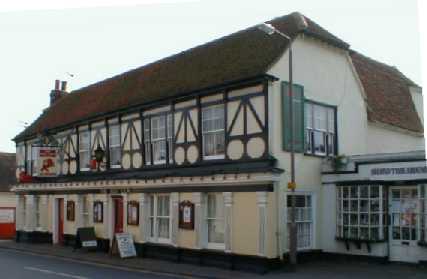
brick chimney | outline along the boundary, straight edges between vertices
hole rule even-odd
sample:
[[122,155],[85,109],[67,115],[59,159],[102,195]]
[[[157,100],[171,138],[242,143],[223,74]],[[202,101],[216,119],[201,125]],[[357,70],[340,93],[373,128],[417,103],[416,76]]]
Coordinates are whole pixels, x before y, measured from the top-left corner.
[[53,90],[51,91],[50,96],[50,106],[51,106],[57,102],[60,99],[67,94],[69,93],[66,91],[67,81],[65,81],[55,80],[55,86]]

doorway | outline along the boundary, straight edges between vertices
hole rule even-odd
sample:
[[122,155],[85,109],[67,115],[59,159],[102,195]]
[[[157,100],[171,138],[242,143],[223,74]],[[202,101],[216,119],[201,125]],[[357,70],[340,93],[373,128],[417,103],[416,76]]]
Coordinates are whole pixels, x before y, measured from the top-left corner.
[[62,198],[58,198],[57,201],[58,223],[57,229],[58,241],[59,244],[63,244],[64,240],[64,199]]
[[390,187],[389,192],[389,205],[391,221],[390,223],[389,232],[390,261],[411,262],[418,262],[417,253],[418,246],[417,243],[419,238],[420,212],[419,192],[416,186],[404,187]]
[[123,221],[124,223],[123,216],[123,208],[124,210],[123,202],[123,198],[121,197],[113,197],[114,213],[114,234],[119,233],[123,233]]

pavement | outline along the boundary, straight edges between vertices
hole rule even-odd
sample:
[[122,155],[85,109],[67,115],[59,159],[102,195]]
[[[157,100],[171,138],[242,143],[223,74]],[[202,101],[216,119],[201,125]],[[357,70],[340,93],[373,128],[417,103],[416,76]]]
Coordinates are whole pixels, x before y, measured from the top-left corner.
[[[386,264],[381,264],[370,262],[362,262],[358,261],[350,262],[342,260],[334,261],[328,260],[299,264],[296,274],[282,270],[278,270],[262,275],[202,266],[143,258],[121,259],[117,256],[111,257],[105,253],[74,251],[71,247],[57,246],[49,244],[38,244],[16,243],[12,241],[0,241],[0,278],[14,279],[19,278],[63,278],[81,279],[104,278],[140,278],[155,279],[178,278],[212,278],[229,279],[233,278],[264,279],[338,279],[342,278],[349,279],[427,279],[427,268],[416,265],[390,263]],[[7,276],[1,273],[7,271]]]

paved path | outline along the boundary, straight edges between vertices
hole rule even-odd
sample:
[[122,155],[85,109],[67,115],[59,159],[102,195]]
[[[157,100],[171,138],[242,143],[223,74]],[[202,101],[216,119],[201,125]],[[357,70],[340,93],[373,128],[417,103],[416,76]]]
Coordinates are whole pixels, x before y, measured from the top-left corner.
[[16,251],[0,249],[0,278],[17,279],[23,279],[27,278],[36,279],[111,279],[116,278],[137,279],[163,279],[186,278],[191,277],[183,277],[164,275],[146,272],[139,272],[113,268],[97,265],[89,265],[73,261],[69,261],[56,258],[24,253]]

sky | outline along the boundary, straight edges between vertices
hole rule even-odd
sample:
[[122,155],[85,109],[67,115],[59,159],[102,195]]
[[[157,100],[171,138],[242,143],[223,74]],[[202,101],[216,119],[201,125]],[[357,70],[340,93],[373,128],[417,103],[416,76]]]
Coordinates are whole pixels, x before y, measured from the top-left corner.
[[[119,1],[107,0],[37,0],[0,1],[0,151],[15,152],[15,145],[11,139],[24,129],[25,124],[34,121],[49,104],[49,93],[53,88],[55,79],[67,80],[71,91],[143,65],[270,19],[297,11],[310,18],[332,33],[350,44],[352,48],[368,56],[398,68],[411,79],[421,85],[427,81],[421,69],[422,54],[425,62],[426,36],[420,37],[420,29],[427,25],[427,5],[425,0],[359,0],[355,1],[329,0],[296,0],[292,1],[274,0],[253,1],[243,0],[123,0]],[[422,28],[422,35],[427,32]]]

